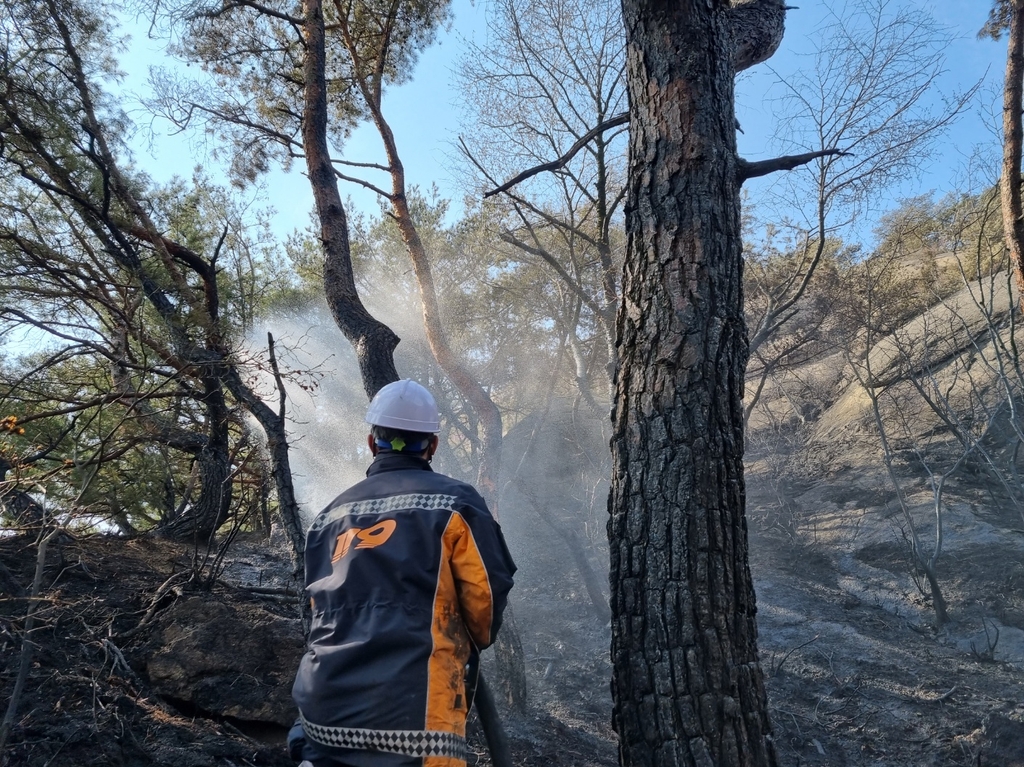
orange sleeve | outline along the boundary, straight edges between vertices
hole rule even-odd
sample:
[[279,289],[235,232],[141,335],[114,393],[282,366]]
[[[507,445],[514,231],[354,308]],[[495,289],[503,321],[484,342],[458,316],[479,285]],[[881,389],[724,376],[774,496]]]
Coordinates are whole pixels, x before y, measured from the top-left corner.
[[453,537],[451,566],[463,619],[476,646],[481,649],[490,645],[494,640],[494,597],[486,564],[471,529],[461,515],[456,511],[449,527]]

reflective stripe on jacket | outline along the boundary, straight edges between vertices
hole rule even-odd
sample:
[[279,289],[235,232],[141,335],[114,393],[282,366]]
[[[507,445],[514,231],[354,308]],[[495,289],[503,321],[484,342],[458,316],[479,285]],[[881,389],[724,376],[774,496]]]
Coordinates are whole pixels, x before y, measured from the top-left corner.
[[464,763],[466,706],[463,670],[474,645],[481,650],[494,642],[515,570],[499,527],[479,494],[470,485],[431,471],[429,462],[414,456],[382,451],[367,470],[367,478],[340,495],[314,519],[306,538],[306,588],[314,609],[308,647],[292,689],[309,741],[355,767],[455,767]]

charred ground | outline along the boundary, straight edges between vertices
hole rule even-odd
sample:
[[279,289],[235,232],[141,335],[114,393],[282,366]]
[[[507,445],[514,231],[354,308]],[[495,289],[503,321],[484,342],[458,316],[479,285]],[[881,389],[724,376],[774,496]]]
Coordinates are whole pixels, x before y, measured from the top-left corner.
[[[791,485],[786,505],[755,459],[751,465],[752,566],[758,589],[762,653],[780,756],[785,765],[1024,765],[1024,566],[1019,519],[976,504],[977,487],[963,486],[952,505],[950,552],[942,571],[953,620],[941,630],[932,628],[929,604],[916,589],[903,542],[878,476],[846,474]],[[287,551],[271,541],[236,542],[219,578],[207,586],[188,580],[197,551],[165,542],[65,535],[51,541],[38,608],[33,662],[6,756],[11,765],[189,765],[288,765],[282,742],[291,715],[287,690],[301,646]],[[524,715],[504,710],[515,765],[614,765],[617,757],[610,721],[608,634],[566,556],[551,562],[558,547],[524,556],[514,604],[526,656],[532,708]],[[10,694],[21,653],[21,634],[37,557],[34,541],[25,536],[0,540],[5,595],[0,605],[3,698]],[[478,724],[471,723],[472,764],[489,763]],[[863,545],[849,546],[846,536],[853,528]]]

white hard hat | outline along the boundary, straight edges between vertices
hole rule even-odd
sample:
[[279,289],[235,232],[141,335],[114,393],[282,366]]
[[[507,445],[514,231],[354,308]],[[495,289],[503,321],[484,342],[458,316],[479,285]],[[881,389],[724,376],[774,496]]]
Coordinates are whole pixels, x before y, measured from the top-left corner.
[[440,418],[438,409],[434,398],[428,390],[415,381],[406,379],[391,383],[380,389],[371,401],[365,419],[368,424],[410,432],[429,433],[437,433],[440,428]]

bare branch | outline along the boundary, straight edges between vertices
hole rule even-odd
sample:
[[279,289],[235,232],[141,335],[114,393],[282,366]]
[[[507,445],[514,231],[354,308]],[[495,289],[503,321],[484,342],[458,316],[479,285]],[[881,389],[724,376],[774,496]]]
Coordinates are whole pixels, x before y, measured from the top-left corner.
[[335,158],[331,158],[332,164],[342,165],[350,167],[364,168],[373,169],[388,173],[391,173],[391,168],[387,166],[376,163],[365,163],[342,160]]
[[286,411],[286,391],[277,360],[274,337],[272,333],[268,332],[267,336],[268,342],[268,351],[270,364],[279,394],[279,407],[277,415],[284,422]]
[[[524,208],[539,217],[547,224],[561,231],[581,239],[594,247],[600,247],[600,242],[581,228],[566,222],[546,211],[537,204],[506,190],[506,195],[514,204],[516,211],[525,224],[529,226],[526,217],[520,208]],[[459,141],[464,154],[470,161],[488,180],[493,182],[493,178],[473,155],[463,139],[460,136]]]
[[749,179],[766,175],[775,172],[792,170],[808,163],[818,158],[828,156],[853,156],[852,153],[834,148],[793,155],[788,155],[760,161],[751,162],[741,158],[737,158],[737,177],[741,183]]
[[539,165],[522,172],[500,186],[483,194],[484,199],[508,190],[525,180],[543,172],[559,170],[563,167],[582,149],[592,140],[606,131],[629,122],[629,113],[625,112],[600,123],[577,140],[568,151],[559,158],[553,161]]
[[385,191],[373,184],[360,178],[346,175],[335,169],[335,175],[340,180],[356,184],[362,186],[389,201],[393,199],[393,195]]
[[282,20],[299,27],[303,22],[302,18],[289,15],[250,0],[234,0],[230,2],[226,2],[219,8],[202,11],[195,16],[213,19],[218,18],[238,8],[250,8],[264,15]]

